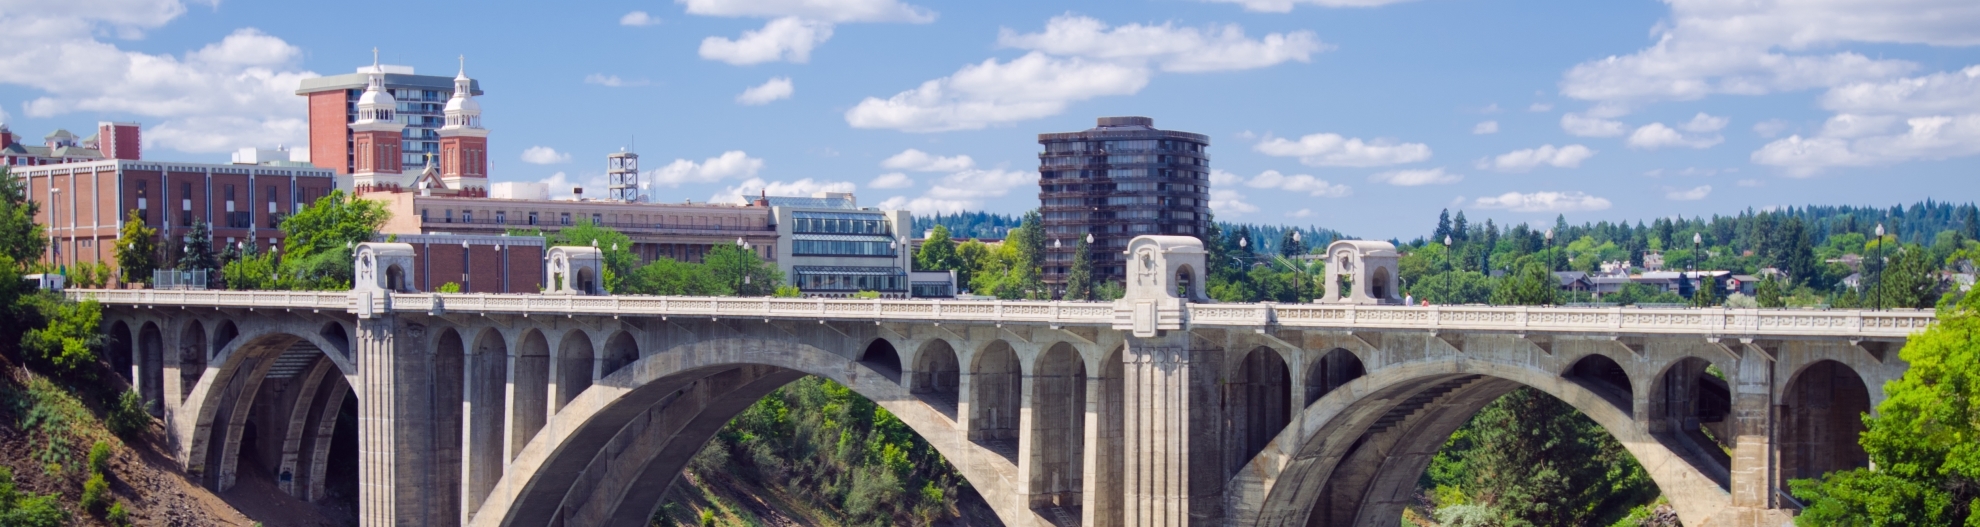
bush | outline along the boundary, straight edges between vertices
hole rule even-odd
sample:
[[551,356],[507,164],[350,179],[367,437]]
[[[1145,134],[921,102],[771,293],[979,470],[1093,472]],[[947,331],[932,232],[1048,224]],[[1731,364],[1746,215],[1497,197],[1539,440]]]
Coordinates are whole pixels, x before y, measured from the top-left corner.
[[85,482],[79,504],[87,511],[94,513],[105,510],[110,500],[107,481],[103,474],[99,473],[93,475]]
[[780,285],[775,290],[772,296],[778,298],[798,298],[802,297],[801,291],[797,286],[791,285]]
[[94,474],[106,474],[107,472],[109,459],[112,452],[109,442],[98,440],[92,446],[88,456],[88,463],[90,471]]
[[145,401],[134,389],[123,393],[118,399],[115,404],[107,410],[106,423],[111,432],[119,436],[129,438],[142,434],[149,426],[151,416],[147,413]]
[[114,526],[123,527],[130,525],[129,514],[123,503],[118,502],[111,505],[106,515],[106,520]]
[[704,527],[713,527],[715,524],[715,515],[713,509],[704,509],[700,514],[700,525]]
[[98,330],[102,316],[101,306],[96,301],[73,302],[49,295],[35,296],[31,302],[47,322],[46,327],[31,329],[22,337],[21,344],[26,356],[31,362],[50,368],[53,373],[64,375],[75,374],[96,361],[95,349],[100,346],[103,336]]
[[12,471],[0,465],[0,524],[12,527],[58,527],[69,524],[70,514],[59,505],[56,494],[38,495],[32,493],[20,492],[15,488]]
[[448,282],[443,284],[436,289],[436,292],[441,293],[462,293],[462,285],[456,282]]
[[876,291],[869,291],[863,290],[856,292],[853,296],[853,298],[860,299],[877,299],[881,297],[880,293]]

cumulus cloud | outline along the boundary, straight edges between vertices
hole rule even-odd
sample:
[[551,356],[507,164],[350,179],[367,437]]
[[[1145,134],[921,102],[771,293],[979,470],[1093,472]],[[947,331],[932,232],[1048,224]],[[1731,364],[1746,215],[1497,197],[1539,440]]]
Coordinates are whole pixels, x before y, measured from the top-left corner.
[[1489,134],[1494,134],[1499,132],[1499,124],[1495,121],[1485,121],[1476,124],[1471,133],[1480,135]]
[[1625,143],[1632,148],[1650,150],[1671,147],[1685,147],[1699,149],[1709,148],[1723,142],[1724,138],[1718,132],[1729,124],[1729,119],[1700,112],[1689,121],[1678,125],[1675,129],[1660,122],[1642,126],[1633,131]]
[[1980,7],[1968,0],[1783,0],[1729,3],[1717,0],[1668,0],[1671,11],[1656,28],[1658,42],[1633,54],[1607,57],[1578,64],[1563,75],[1562,94],[1591,101],[1638,102],[1697,99],[1715,94],[1754,95],[1876,81],[1913,72],[1919,65],[1908,61],[1868,57],[1851,51],[1828,52],[1843,43],[1862,43],[1967,46],[1980,44],[1980,34],[1970,29],[1980,25]]
[[1560,124],[1563,130],[1572,135],[1587,137],[1613,137],[1625,134],[1626,126],[1621,122],[1583,114],[1569,112],[1563,114]]
[[584,80],[585,83],[610,87],[621,87],[644,86],[651,83],[645,80],[626,80],[616,75],[590,74]]
[[638,27],[656,25],[661,24],[661,19],[653,16],[643,11],[632,11],[621,17],[619,23],[623,26]]
[[1549,166],[1557,168],[1576,168],[1583,161],[1595,155],[1595,151],[1579,144],[1558,147],[1548,144],[1538,148],[1518,150],[1487,159],[1481,159],[1475,164],[1478,168],[1504,172],[1525,172],[1543,166]]
[[649,180],[655,185],[665,185],[671,187],[677,187],[685,183],[711,183],[727,179],[752,178],[762,169],[764,163],[763,159],[751,157],[741,150],[730,150],[716,157],[708,158],[700,162],[683,159],[677,159],[665,166],[650,172]]
[[560,171],[538,181],[545,184],[552,197],[570,197],[574,195],[572,188],[583,188],[586,196],[603,196],[606,187],[603,175],[582,176],[575,178]]
[[892,189],[912,187],[915,181],[905,173],[895,172],[880,175],[868,183],[868,187],[875,189]]
[[1348,138],[1334,133],[1319,133],[1304,136],[1295,141],[1282,138],[1268,138],[1254,146],[1255,151],[1269,155],[1284,157],[1298,157],[1303,164],[1311,166],[1336,166],[1359,167],[1383,166],[1421,161],[1429,158],[1433,152],[1427,145],[1420,143],[1399,143],[1384,139],[1365,141],[1359,138]]
[[1771,119],[1754,124],[1752,128],[1755,134],[1763,138],[1772,138],[1778,136],[1790,127],[1789,123],[1780,119]]
[[1379,173],[1370,177],[1370,181],[1398,186],[1412,186],[1439,185],[1456,183],[1463,180],[1464,176],[1460,174],[1446,172],[1443,167],[1433,169],[1421,170],[1401,170]]
[[1508,192],[1498,196],[1480,197],[1473,202],[1475,207],[1490,209],[1502,209],[1518,212],[1547,212],[1562,213],[1606,210],[1612,206],[1609,200],[1577,191],[1563,192],[1549,192],[1528,193]]
[[0,83],[24,87],[26,116],[43,118],[80,112],[139,115],[152,124],[146,131],[147,148],[213,154],[249,146],[299,145],[307,142],[306,101],[293,93],[300,81],[318,74],[298,68],[303,51],[282,39],[252,28],[239,28],[221,39],[179,56],[128,51],[98,38],[138,39],[184,14],[185,4],[177,0],[78,0],[56,4],[11,7],[0,12],[0,23],[10,29],[0,40]]
[[686,13],[708,16],[768,18],[792,17],[836,23],[857,22],[892,22],[927,23],[936,20],[936,14],[928,9],[891,0],[676,0],[685,5]]
[[1536,102],[1529,105],[1528,111],[1538,113],[1551,111],[1554,105],[1547,103]]
[[1295,211],[1287,213],[1287,217],[1298,218],[1305,218],[1309,217],[1314,213],[1308,208],[1302,208]]
[[523,151],[521,158],[526,163],[542,165],[563,163],[570,161],[570,154],[563,152],[559,152],[550,147],[538,146],[533,146]]
[[763,105],[778,100],[790,98],[794,92],[793,82],[787,77],[774,77],[761,85],[750,87],[736,97],[736,102],[746,105]]
[[975,164],[972,158],[966,155],[948,156],[937,156],[915,149],[910,148],[886,159],[881,162],[882,168],[922,172],[955,172],[974,168]]
[[746,203],[760,195],[771,194],[782,196],[809,196],[819,192],[853,192],[857,186],[849,182],[838,182],[818,181],[808,178],[790,182],[767,182],[760,178],[753,177],[732,187],[727,187],[709,197],[709,203]]
[[952,75],[928,81],[888,98],[867,97],[844,114],[848,123],[855,128],[883,128],[914,132],[934,132],[977,129],[1060,114],[1072,103],[1098,97],[1135,94],[1159,71],[1186,73],[1263,68],[1289,61],[1303,61],[1330,48],[1308,32],[1274,33],[1253,40],[1234,24],[1203,29],[1133,24],[1110,28],[1103,22],[1076,15],[1062,15],[1049,21],[1047,29],[1038,33],[1017,33],[1005,28],[998,39],[1003,46],[1029,50],[1024,56],[1006,61],[991,59],[965,66]]
[[1248,11],[1258,12],[1285,13],[1292,11],[1295,6],[1302,5],[1317,7],[1336,8],[1377,7],[1385,5],[1410,1],[1411,0],[1203,0],[1215,3],[1229,3],[1238,4]]
[[1881,166],[1916,160],[1942,159],[1980,154],[1980,65],[1953,72],[1940,72],[1921,76],[1839,86],[1830,90],[1822,99],[1823,107],[1835,113],[1814,136],[1804,137],[1798,134],[1771,142],[1749,156],[1754,163],[1779,167],[1792,176],[1810,176],[1832,167]]
[[1704,185],[1690,189],[1668,189],[1666,193],[1666,198],[1670,200],[1681,201],[1691,201],[1702,200],[1709,196],[1712,191],[1712,186],[1708,185]]
[[1288,176],[1273,170],[1267,170],[1248,181],[1246,185],[1255,188],[1274,189],[1300,193],[1307,193],[1315,197],[1344,197],[1352,194],[1351,188],[1344,185],[1336,184],[1305,174],[1292,175]]
[[1006,28],[1000,30],[999,44],[1006,47],[1040,51],[1057,56],[1075,56],[1095,59],[1156,63],[1163,71],[1190,72],[1254,69],[1291,61],[1308,62],[1311,55],[1333,49],[1310,31],[1270,34],[1256,40],[1247,38],[1241,26],[1233,24],[1203,28],[1176,27],[1172,24],[1154,25],[1129,24],[1111,28],[1104,22],[1088,17],[1067,14],[1052,18],[1043,32],[1021,34]]
[[1238,216],[1259,211],[1259,207],[1246,202],[1246,197],[1237,191],[1225,189],[1214,189],[1210,191],[1210,199],[1209,206],[1216,214],[1228,217]]
[[703,40],[699,49],[700,56],[705,59],[726,62],[733,65],[749,65],[777,61],[800,63],[808,62],[811,51],[831,37],[833,29],[831,24],[792,17],[785,17],[769,21],[759,30],[746,31],[738,38],[733,40],[721,37],[708,37]]
[[1233,173],[1219,169],[1212,168],[1208,179],[1212,185],[1228,185],[1237,184],[1242,182],[1242,178]]

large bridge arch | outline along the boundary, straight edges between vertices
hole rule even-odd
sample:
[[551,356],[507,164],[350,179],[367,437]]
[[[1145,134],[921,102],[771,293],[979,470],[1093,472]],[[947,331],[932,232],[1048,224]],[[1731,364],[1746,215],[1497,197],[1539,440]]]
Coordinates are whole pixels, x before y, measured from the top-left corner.
[[[1315,514],[1332,518],[1319,524],[1355,524],[1375,518],[1397,518],[1412,493],[1418,477],[1451,433],[1492,400],[1520,386],[1532,387],[1570,404],[1608,431],[1641,463],[1687,524],[1699,524],[1732,503],[1726,485],[1689,463],[1637,423],[1628,411],[1588,386],[1539,367],[1441,357],[1396,363],[1372,370],[1325,394],[1302,411],[1300,426],[1287,429],[1274,440],[1281,448],[1269,448],[1246,464],[1229,483],[1227,495],[1235,524],[1257,526],[1305,526]],[[1367,448],[1366,443],[1385,441],[1385,448]]]
[[655,352],[597,382],[556,415],[519,452],[470,517],[470,525],[489,526],[582,525],[643,525],[663,493],[692,455],[728,421],[775,388],[811,374],[840,383],[893,413],[943,455],[1008,523],[1018,514],[1031,514],[1022,506],[1015,465],[967,461],[997,455],[967,439],[963,428],[893,380],[857,360],[860,349],[838,353],[793,340],[733,336],[695,341]]
[[[353,384],[354,366],[344,357],[332,352],[340,343],[332,338],[340,334],[325,330],[329,325],[311,317],[262,321],[248,326],[251,331],[234,337],[214,354],[176,413],[176,437],[184,438],[179,452],[187,471],[197,474],[204,485],[221,490],[234,486],[245,437],[257,442],[281,441],[265,468],[278,471],[274,476],[294,495],[321,497],[322,483],[320,476],[313,483],[296,479],[298,474],[321,474],[343,398]],[[280,423],[280,434],[261,434],[249,430],[262,388],[271,375],[305,389],[287,394],[288,399],[268,407],[289,410],[257,424]],[[280,481],[282,469],[288,469],[289,483]]]

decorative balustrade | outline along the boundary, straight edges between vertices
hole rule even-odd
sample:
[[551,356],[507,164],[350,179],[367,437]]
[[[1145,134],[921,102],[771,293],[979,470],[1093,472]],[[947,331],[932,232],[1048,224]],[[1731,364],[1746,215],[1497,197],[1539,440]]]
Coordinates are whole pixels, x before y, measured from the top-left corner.
[[[1115,305],[1108,303],[1036,301],[970,301],[910,299],[817,299],[631,296],[575,296],[516,294],[397,294],[372,296],[340,292],[111,290],[69,290],[70,297],[124,305],[235,308],[336,309],[362,313],[403,312],[449,312],[532,315],[671,316],[862,321],[940,321],[1105,326],[1115,324]],[[1187,319],[1194,326],[1271,329],[1456,331],[1471,332],[1633,334],[1688,334],[1738,336],[1900,338],[1931,325],[1936,318],[1931,311],[1846,311],[1731,309],[1642,309],[1614,307],[1440,306],[1375,306],[1303,304],[1189,304]],[[372,304],[359,309],[367,296]]]

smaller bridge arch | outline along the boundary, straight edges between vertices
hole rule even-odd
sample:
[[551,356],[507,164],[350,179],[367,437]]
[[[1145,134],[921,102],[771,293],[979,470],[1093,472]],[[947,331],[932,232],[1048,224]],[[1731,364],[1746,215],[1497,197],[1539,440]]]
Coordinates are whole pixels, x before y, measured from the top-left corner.
[[553,382],[556,394],[552,402],[551,412],[561,410],[567,403],[592,384],[597,365],[592,342],[586,331],[580,328],[575,328],[566,332],[559,341],[556,361],[557,377]]
[[973,358],[968,381],[971,391],[968,410],[968,435],[970,440],[975,441],[1014,460],[1016,456],[1024,380],[1022,367],[1016,352],[1008,342],[1000,339],[986,344]]
[[1027,459],[1020,469],[1024,475],[1028,505],[1033,508],[1066,508],[1079,506],[1083,479],[1087,402],[1087,372],[1084,359],[1072,344],[1060,342],[1050,346],[1035,362],[1029,380],[1031,392],[1027,394],[1031,434]]
[[903,363],[894,343],[885,338],[873,338],[859,355],[858,362],[870,368],[898,384],[903,381]]
[[945,340],[937,338],[924,343],[915,354],[913,370],[908,383],[911,391],[933,406],[944,412],[951,420],[956,420],[961,384],[960,361],[953,347]]
[[1319,355],[1310,365],[1306,376],[1305,397],[1302,406],[1311,405],[1325,395],[1366,374],[1366,369],[1359,356],[1345,348],[1334,348]]
[[1790,479],[1814,478],[1830,472],[1869,466],[1869,457],[1857,439],[1866,428],[1861,418],[1872,411],[1869,387],[1854,369],[1838,360],[1819,360],[1798,369],[1788,381],[1778,409],[1780,417],[1777,438],[1781,465],[1778,483],[1784,489]]

